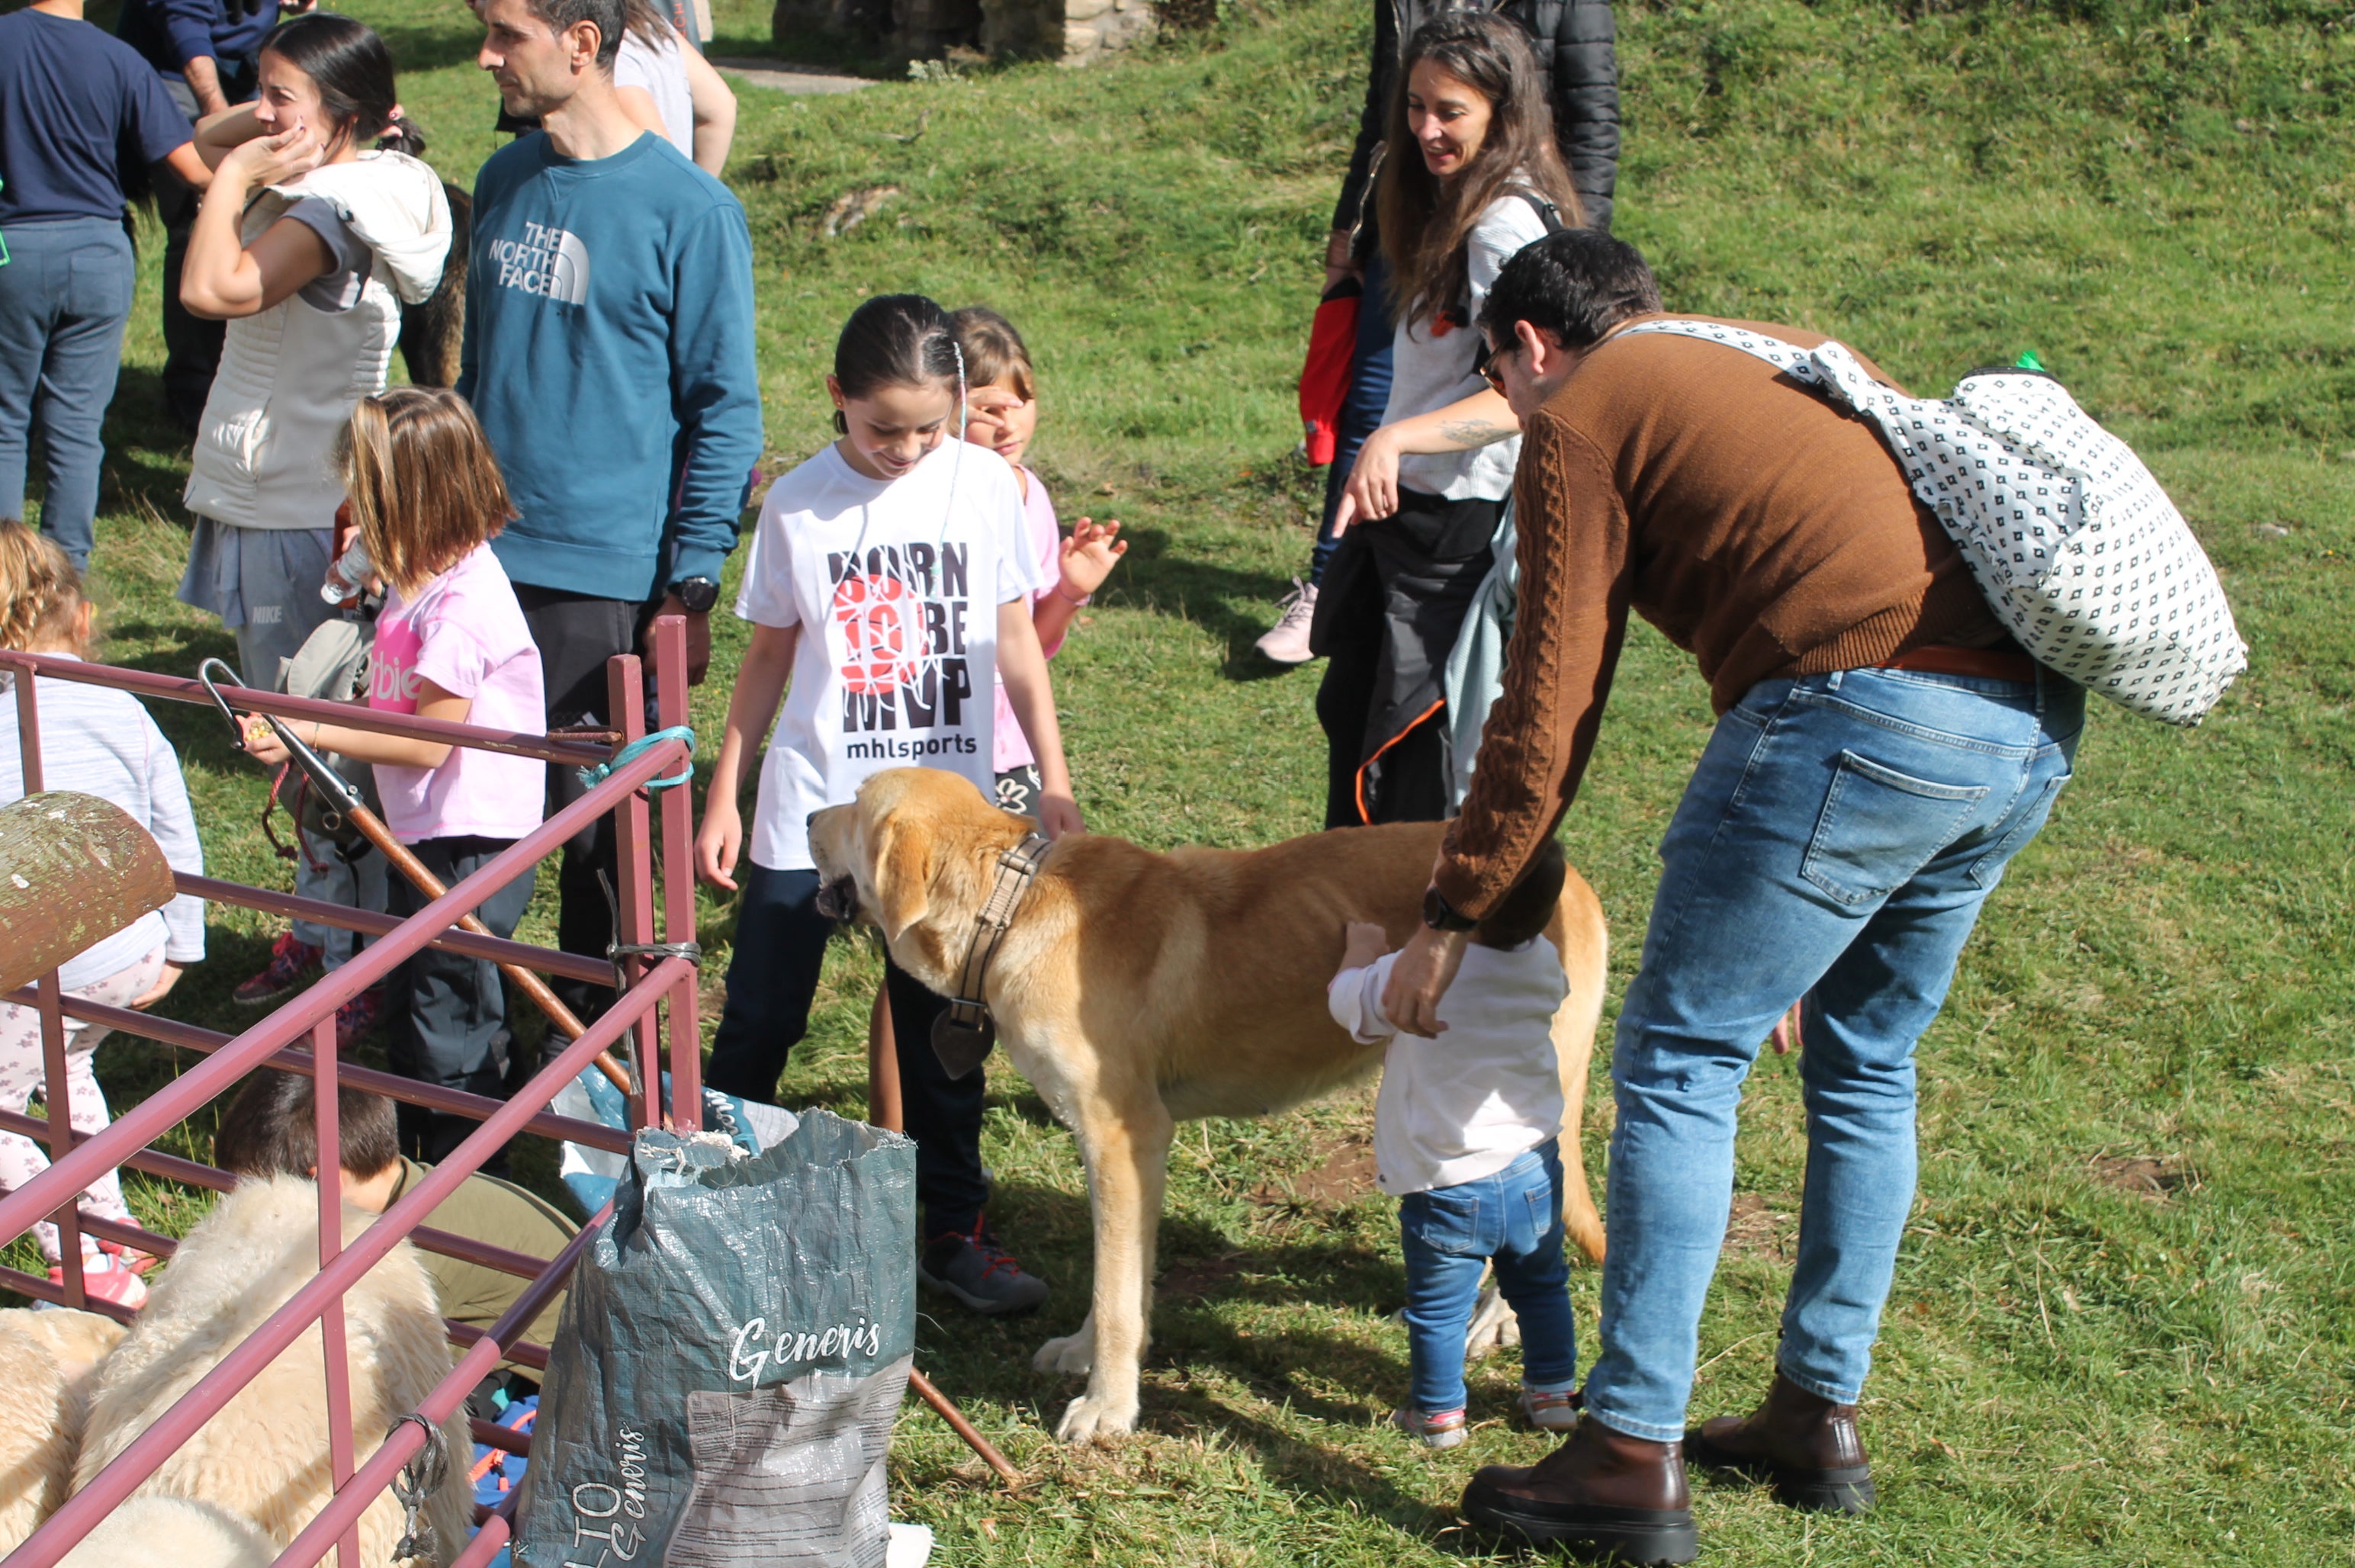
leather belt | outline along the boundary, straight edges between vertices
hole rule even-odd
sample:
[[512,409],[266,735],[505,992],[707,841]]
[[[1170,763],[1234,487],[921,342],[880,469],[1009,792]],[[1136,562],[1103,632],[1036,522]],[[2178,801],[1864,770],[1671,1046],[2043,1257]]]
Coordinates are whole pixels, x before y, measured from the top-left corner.
[[954,997],[932,1023],[931,1044],[951,1079],[961,1079],[980,1067],[995,1043],[995,1026],[986,1000],[986,972],[1030,884],[1041,868],[1050,840],[1034,831],[998,857],[996,876],[987,901],[976,917],[976,929],[970,938]]
[[1920,647],[1883,662],[1876,667],[2032,684],[2037,679],[2038,663],[2021,650],[1930,645]]

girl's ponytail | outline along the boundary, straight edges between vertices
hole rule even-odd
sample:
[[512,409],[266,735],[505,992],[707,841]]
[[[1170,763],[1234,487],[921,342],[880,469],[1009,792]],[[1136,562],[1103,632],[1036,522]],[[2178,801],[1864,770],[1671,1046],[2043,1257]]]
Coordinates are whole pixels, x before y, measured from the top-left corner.
[[47,646],[70,646],[75,643],[80,613],[86,599],[80,577],[63,549],[51,539],[16,519],[0,520],[0,648],[29,652]]
[[915,293],[871,297],[854,311],[838,339],[833,372],[845,399],[865,398],[884,387],[954,383],[960,379],[961,356],[949,316],[933,300]]

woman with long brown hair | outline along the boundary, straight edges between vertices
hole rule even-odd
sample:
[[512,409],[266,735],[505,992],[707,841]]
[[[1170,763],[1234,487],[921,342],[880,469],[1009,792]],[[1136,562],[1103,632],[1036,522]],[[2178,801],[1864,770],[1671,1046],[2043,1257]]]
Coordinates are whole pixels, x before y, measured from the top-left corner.
[[1449,806],[1443,669],[1472,596],[1487,570],[1518,455],[1518,423],[1500,393],[1485,381],[1475,318],[1499,269],[1523,246],[1583,217],[1557,147],[1535,60],[1520,28],[1491,14],[1450,12],[1418,27],[1402,59],[1376,199],[1381,243],[1393,277],[1393,382],[1383,421],[1359,451],[1335,523],[1345,534],[1318,603],[1315,650],[1331,656],[1317,704],[1328,742],[1327,826],[1442,818]]

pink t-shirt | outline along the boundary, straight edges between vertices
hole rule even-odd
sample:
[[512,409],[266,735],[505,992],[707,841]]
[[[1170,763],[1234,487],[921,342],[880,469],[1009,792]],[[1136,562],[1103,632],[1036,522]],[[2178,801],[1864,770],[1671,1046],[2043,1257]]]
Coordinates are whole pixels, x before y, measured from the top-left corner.
[[[425,585],[413,601],[390,588],[375,626],[368,707],[389,712],[416,713],[421,680],[471,700],[470,725],[537,736],[546,731],[542,662],[510,583],[496,555],[484,544]],[[542,822],[546,763],[534,759],[455,747],[437,769],[378,763],[375,774],[388,825],[402,843],[466,836],[514,840]]]
[[[1028,483],[1023,503],[1026,529],[1038,560],[1039,586],[1031,596],[1034,617],[1037,606],[1056,592],[1060,581],[1060,530],[1057,515],[1041,478],[1025,466],[1020,471]],[[1001,674],[995,688],[994,771],[1000,774],[1035,762],[1035,756],[1014,712]],[[1052,645],[1042,645],[1042,652],[1050,658],[1058,652],[1062,639],[1059,636]]]

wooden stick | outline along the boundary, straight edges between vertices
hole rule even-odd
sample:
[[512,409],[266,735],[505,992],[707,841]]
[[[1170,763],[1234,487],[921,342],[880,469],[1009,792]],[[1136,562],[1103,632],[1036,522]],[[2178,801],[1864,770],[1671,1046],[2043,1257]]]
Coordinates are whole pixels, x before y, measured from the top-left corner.
[[954,1433],[1001,1477],[1008,1487],[1018,1488],[1027,1480],[943,1394],[921,1373],[911,1369],[908,1376],[911,1388],[949,1424]]

